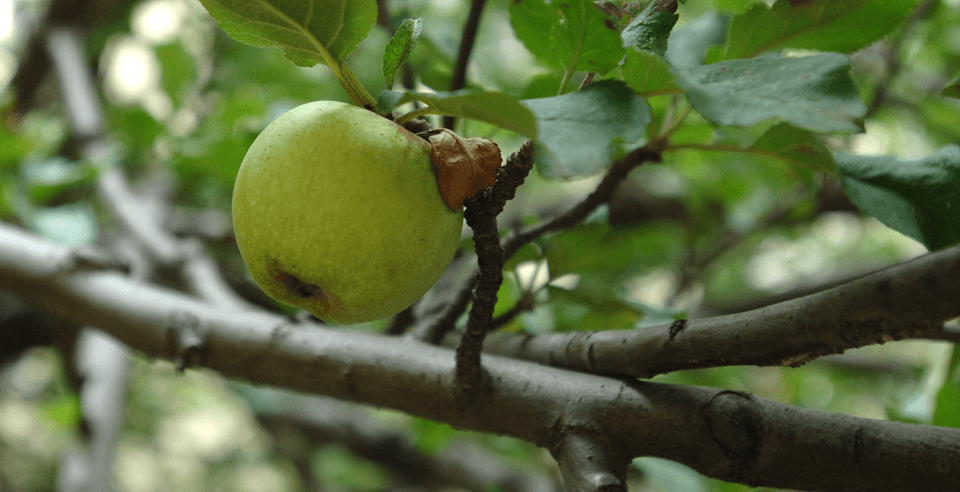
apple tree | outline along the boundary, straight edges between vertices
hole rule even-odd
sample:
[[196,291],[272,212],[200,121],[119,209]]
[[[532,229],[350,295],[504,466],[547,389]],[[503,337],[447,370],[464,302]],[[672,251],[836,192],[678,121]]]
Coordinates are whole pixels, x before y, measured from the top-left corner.
[[[704,0],[598,1],[220,0],[54,1],[17,4],[0,63],[11,74],[0,98],[0,215],[0,490],[604,490],[960,490],[960,299],[960,47],[956,42],[960,11],[951,0]],[[317,108],[359,115],[315,123]]]

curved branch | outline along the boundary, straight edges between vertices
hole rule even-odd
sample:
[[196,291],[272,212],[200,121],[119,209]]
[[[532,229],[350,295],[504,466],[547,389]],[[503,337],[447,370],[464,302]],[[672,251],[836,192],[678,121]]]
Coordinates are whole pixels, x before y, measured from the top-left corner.
[[584,332],[530,336],[500,334],[489,336],[484,348],[487,352],[571,369],[611,375],[628,375],[644,378],[679,370],[736,365],[771,365],[798,366],[821,356],[839,353],[848,349],[908,338],[935,337],[942,333],[944,322],[960,315],[960,245],[949,249],[928,254],[825,291],[747,312],[631,330]]

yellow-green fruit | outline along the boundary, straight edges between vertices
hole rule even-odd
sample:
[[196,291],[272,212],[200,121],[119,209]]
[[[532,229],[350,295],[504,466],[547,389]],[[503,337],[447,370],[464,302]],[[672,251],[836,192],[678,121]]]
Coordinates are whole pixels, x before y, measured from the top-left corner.
[[255,282],[273,299],[303,308],[323,320],[335,323],[356,323],[390,316],[411,305],[435,283],[452,259],[458,244],[463,220],[462,213],[452,212],[441,198],[429,152],[429,144],[391,121],[364,109],[340,102],[320,101],[302,105],[280,116],[266,127],[249,149],[237,175],[232,202],[235,236],[242,256]]

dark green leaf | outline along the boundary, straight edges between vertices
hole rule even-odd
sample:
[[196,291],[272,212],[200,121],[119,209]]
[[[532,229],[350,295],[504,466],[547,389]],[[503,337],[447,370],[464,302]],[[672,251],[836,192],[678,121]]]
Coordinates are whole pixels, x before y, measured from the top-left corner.
[[670,69],[670,65],[662,58],[650,52],[633,48],[628,48],[621,70],[622,77],[628,86],[643,97],[653,97],[659,95],[681,92]]
[[794,166],[807,168],[830,173],[836,172],[836,165],[832,155],[820,140],[818,136],[808,131],[793,126],[788,123],[780,123],[769,130],[752,145],[751,151],[758,152],[789,163]]
[[549,2],[542,0],[525,0],[510,3],[511,22],[516,35],[541,62],[551,67],[564,69],[569,72],[584,71],[604,73],[616,67],[623,55],[623,50],[618,30],[601,11],[589,2],[583,1],[561,2]]
[[391,91],[384,91],[380,96],[378,104],[382,111],[388,111],[402,104],[418,100],[442,114],[481,121],[532,138],[537,135],[537,123],[532,113],[518,100],[503,93],[491,92],[473,92],[461,91],[450,93],[426,93]]
[[709,62],[732,59],[748,58],[773,50],[794,48],[851,53],[867,46],[889,33],[913,11],[920,0],[809,0],[801,2],[791,2],[779,0],[772,7],[763,2],[757,2],[751,9],[732,20],[725,45],[712,53]]
[[543,241],[541,245],[549,265],[551,277],[555,278],[568,273],[595,274],[609,274],[615,276],[632,260],[632,244],[628,235],[618,234],[607,224],[582,224]]
[[274,0],[200,0],[203,5],[221,28],[237,41],[261,47],[279,47],[290,60],[301,66],[312,66],[318,63],[327,63],[324,50],[338,63],[343,61],[372,28],[376,20],[377,6],[374,0],[312,0],[293,2]]
[[621,36],[624,46],[650,52],[662,57],[664,56],[668,46],[667,42],[671,32],[679,17],[677,14],[661,8],[659,2],[652,1],[647,5],[646,9],[638,15],[623,29]]
[[674,72],[677,81],[696,110],[710,121],[722,125],[749,126],[771,118],[779,118],[800,127],[819,132],[840,131],[857,131],[861,129],[858,119],[864,115],[866,109],[859,97],[858,89],[848,72],[850,61],[846,55],[827,53],[803,57],[767,57],[745,60],[733,60]]
[[960,349],[956,345],[952,349],[952,353],[945,380],[936,397],[936,405],[934,413],[932,425],[957,428],[960,428]]
[[552,46],[550,37],[544,34],[550,32],[553,26],[562,20],[562,15],[555,6],[542,0],[530,0],[526,1],[511,2],[509,8],[512,26],[515,34],[532,54],[543,64],[559,70],[563,65]]
[[960,98],[960,77],[949,84],[943,89],[942,94],[947,97]]
[[549,305],[553,310],[556,320],[555,329],[560,332],[590,330],[632,329],[644,313],[626,301],[607,284],[595,282],[587,282],[582,278],[576,288],[571,290],[548,286],[547,289],[550,295]]
[[932,155],[919,160],[907,161],[891,156],[872,156],[837,154],[836,159],[844,187],[852,202],[866,213],[876,218],[889,227],[915,239],[931,250],[941,249],[960,242],[960,147],[952,145],[942,148]]
[[397,71],[402,64],[406,62],[414,50],[421,32],[423,24],[422,19],[418,18],[416,19],[405,19],[385,49],[383,60],[383,74],[386,82],[386,86],[388,90],[392,88],[395,76]]
[[522,101],[536,116],[538,129],[536,157],[540,171],[544,176],[558,178],[579,176],[593,174],[610,164],[616,153],[618,144],[641,144],[645,136],[646,127],[651,121],[650,109],[645,100],[639,97],[621,81],[601,81],[592,84],[585,89],[556,97]]

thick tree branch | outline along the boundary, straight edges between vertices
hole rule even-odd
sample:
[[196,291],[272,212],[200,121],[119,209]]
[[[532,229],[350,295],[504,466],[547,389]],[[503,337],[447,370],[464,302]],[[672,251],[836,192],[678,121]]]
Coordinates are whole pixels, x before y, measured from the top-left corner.
[[[466,442],[454,444],[438,453],[425,453],[418,449],[405,433],[389,429],[352,405],[329,398],[282,394],[272,396],[285,401],[283,411],[258,411],[257,420],[275,434],[293,434],[299,438],[306,438],[315,443],[335,443],[357,455],[378,463],[391,473],[400,484],[422,487],[455,487],[474,492],[484,492],[493,485],[506,492],[559,492],[560,484],[537,472],[521,472],[512,468],[506,461],[473,443]],[[250,390],[270,392],[269,389],[258,388]],[[291,453],[303,455],[302,451]]]
[[[150,357],[172,358],[177,354],[170,338],[183,319],[190,319],[206,345],[197,363],[231,377],[385,407],[444,422],[461,429],[514,436],[554,450],[567,436],[588,428],[605,453],[623,457],[656,456],[686,464],[708,476],[752,485],[808,490],[852,491],[856,490],[915,491],[960,490],[960,430],[873,420],[793,407],[737,392],[626,380],[592,375],[494,356],[485,357],[484,368],[490,375],[491,390],[485,398],[469,404],[457,398],[453,354],[450,350],[396,337],[329,329],[312,323],[293,324],[288,318],[262,312],[228,313],[180,293],[131,280],[123,274],[106,271],[66,271],[62,267],[72,256],[68,248],[48,243],[10,226],[0,225],[0,288],[14,292],[28,302],[75,323],[94,324]],[[928,286],[935,295],[950,276],[946,271]],[[620,472],[611,468],[604,471],[615,476]],[[932,307],[928,301],[915,309]]]
[[500,334],[487,337],[485,352],[578,370],[613,375],[628,375],[644,378],[679,370],[735,365],[770,365],[797,366],[819,357],[843,352],[848,349],[908,338],[935,337],[942,333],[944,322],[960,315],[960,246],[925,255],[826,291],[747,312],[631,330],[584,332],[530,336]]
[[[228,287],[215,264],[205,253],[201,245],[193,241],[178,239],[164,229],[160,211],[165,207],[135,194],[121,170],[116,165],[103,170],[97,182],[98,196],[155,265],[175,275],[176,281],[186,289],[204,298],[240,309],[252,309],[252,305],[243,300]],[[108,147],[103,134],[105,130],[101,107],[95,87],[95,81],[83,58],[83,41],[77,31],[65,28],[50,28],[47,45],[57,73],[75,140],[82,143],[81,152],[87,158],[96,162],[102,161]]]

